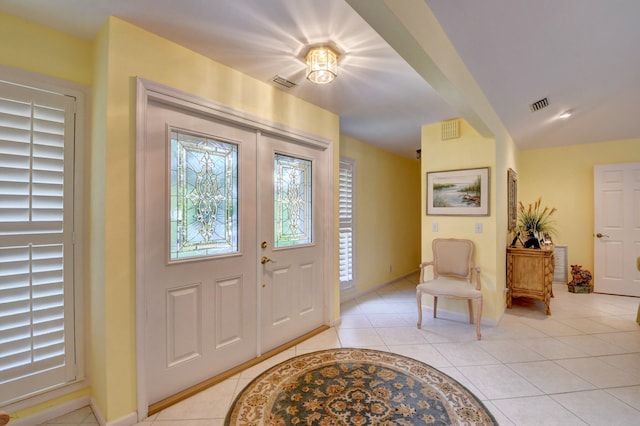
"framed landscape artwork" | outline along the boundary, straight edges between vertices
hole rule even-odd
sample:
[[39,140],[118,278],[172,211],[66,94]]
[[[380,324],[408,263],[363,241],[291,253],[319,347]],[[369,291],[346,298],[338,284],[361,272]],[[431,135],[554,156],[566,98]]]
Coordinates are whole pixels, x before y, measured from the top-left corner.
[[508,210],[508,231],[512,231],[516,229],[517,221],[517,188],[518,178],[517,174],[513,169],[509,168],[507,172],[508,180],[508,196],[507,200]]
[[489,167],[484,168],[466,169],[445,171],[427,172],[427,215],[457,215],[484,216],[489,214]]

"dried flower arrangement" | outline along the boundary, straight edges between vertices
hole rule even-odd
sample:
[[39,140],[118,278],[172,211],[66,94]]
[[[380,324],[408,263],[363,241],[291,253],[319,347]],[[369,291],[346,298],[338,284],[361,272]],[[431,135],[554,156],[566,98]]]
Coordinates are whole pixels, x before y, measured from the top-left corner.
[[527,207],[520,201],[518,211],[518,218],[517,229],[524,235],[532,235],[538,238],[542,238],[547,236],[551,237],[556,235],[555,221],[552,219],[552,215],[556,212],[556,208],[541,207],[541,197],[533,204],[529,203]]

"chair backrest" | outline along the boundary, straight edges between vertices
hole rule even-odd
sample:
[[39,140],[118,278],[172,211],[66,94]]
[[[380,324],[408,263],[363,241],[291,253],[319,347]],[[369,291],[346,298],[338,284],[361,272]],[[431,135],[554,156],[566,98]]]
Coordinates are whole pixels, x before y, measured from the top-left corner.
[[451,239],[434,239],[432,242],[432,247],[434,263],[433,267],[434,277],[436,278],[440,275],[465,279],[470,280],[471,278],[472,258],[474,249],[474,243],[470,240],[449,238]]

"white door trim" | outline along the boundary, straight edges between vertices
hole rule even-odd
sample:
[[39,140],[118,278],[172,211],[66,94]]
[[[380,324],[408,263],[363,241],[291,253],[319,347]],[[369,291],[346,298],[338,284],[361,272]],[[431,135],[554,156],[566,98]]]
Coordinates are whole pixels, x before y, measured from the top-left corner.
[[145,366],[147,333],[146,326],[146,299],[144,267],[146,260],[144,256],[145,251],[144,240],[144,205],[146,185],[144,174],[146,165],[145,160],[147,104],[152,100],[249,127],[261,132],[274,134],[289,139],[295,143],[313,146],[327,151],[324,165],[328,178],[326,193],[320,195],[326,212],[323,225],[325,242],[324,251],[324,302],[324,324],[331,324],[333,316],[333,292],[334,274],[333,267],[334,237],[333,156],[334,145],[330,139],[308,133],[246,113],[216,102],[196,96],[138,77],[136,83],[136,223],[135,231],[136,245],[136,339],[137,399],[138,422],[147,417],[149,404]]

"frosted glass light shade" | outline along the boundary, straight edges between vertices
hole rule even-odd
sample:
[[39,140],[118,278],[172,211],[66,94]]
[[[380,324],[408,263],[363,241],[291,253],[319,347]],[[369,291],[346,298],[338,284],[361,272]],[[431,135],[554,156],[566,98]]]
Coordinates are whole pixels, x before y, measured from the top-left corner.
[[323,47],[315,47],[310,49],[306,56],[307,71],[306,76],[311,82],[318,84],[327,84],[332,82],[337,76],[337,54],[328,47],[321,46]]

